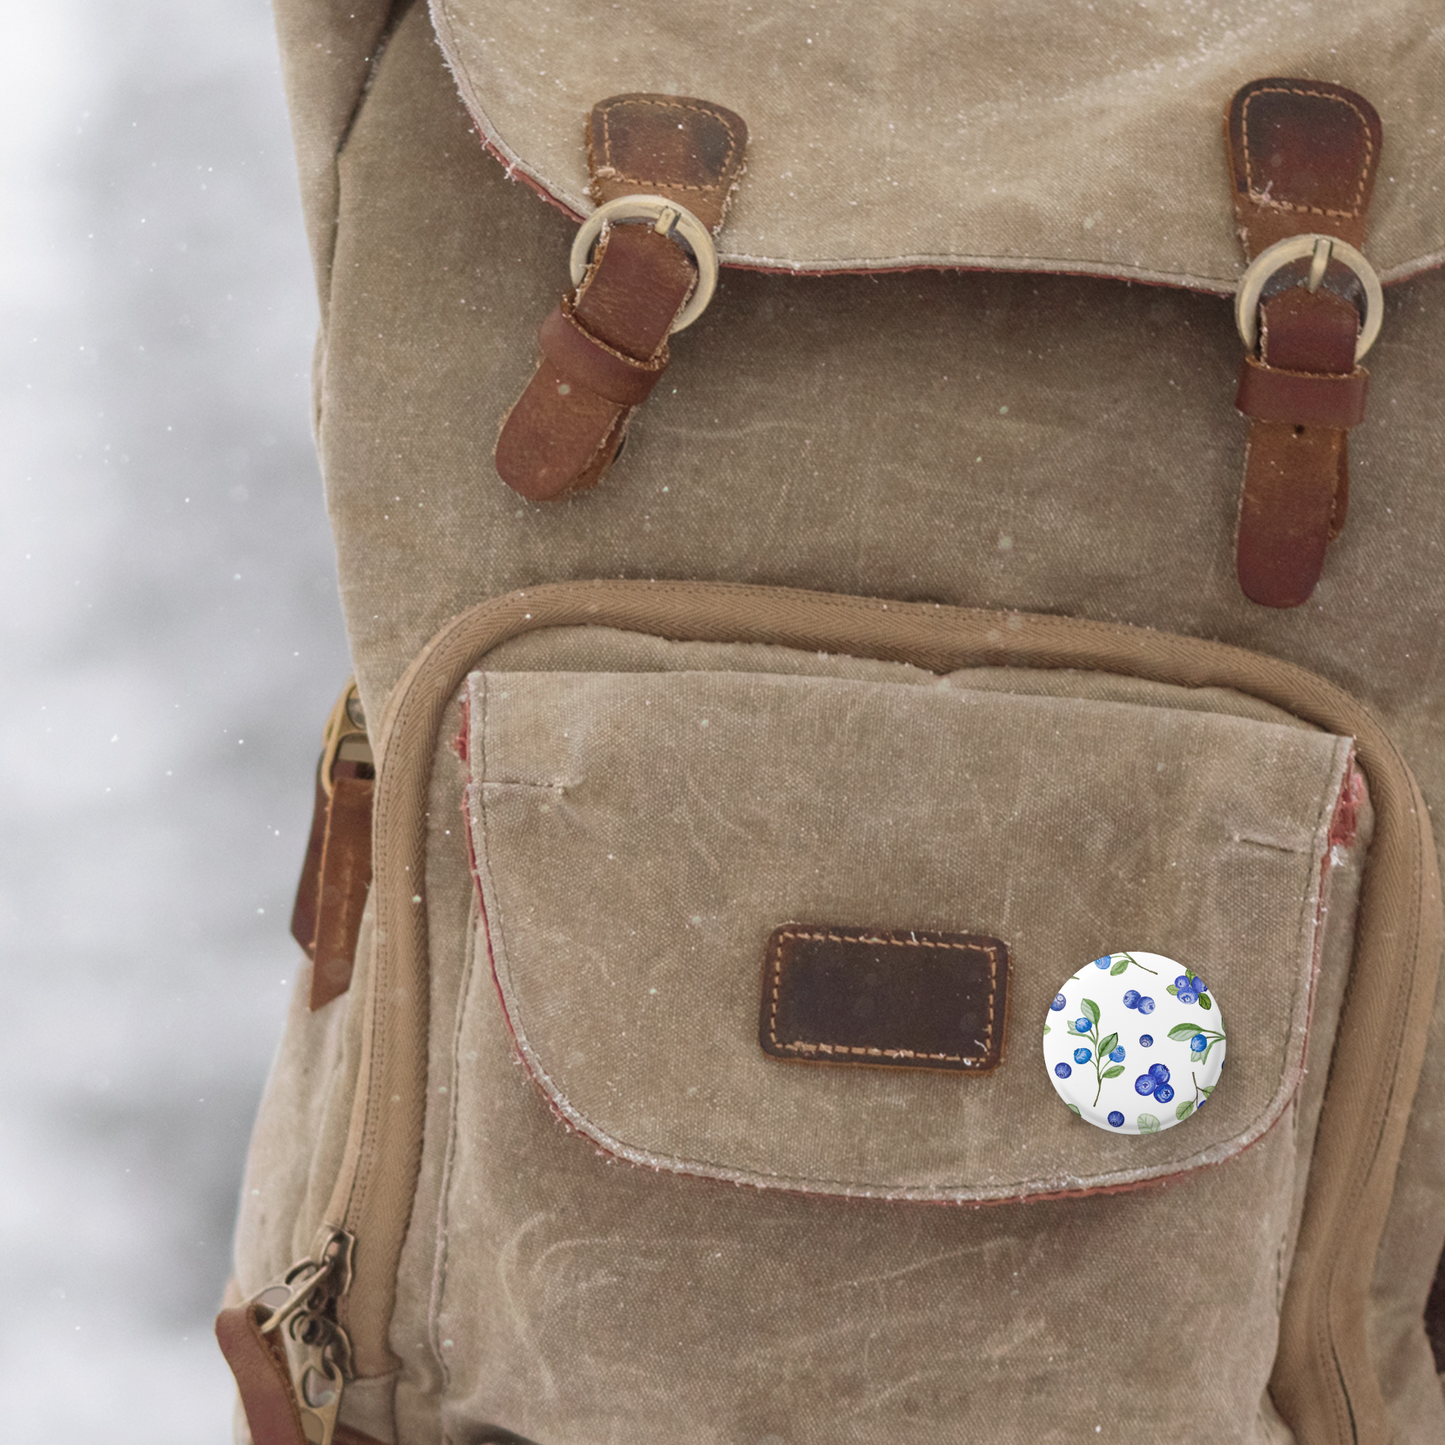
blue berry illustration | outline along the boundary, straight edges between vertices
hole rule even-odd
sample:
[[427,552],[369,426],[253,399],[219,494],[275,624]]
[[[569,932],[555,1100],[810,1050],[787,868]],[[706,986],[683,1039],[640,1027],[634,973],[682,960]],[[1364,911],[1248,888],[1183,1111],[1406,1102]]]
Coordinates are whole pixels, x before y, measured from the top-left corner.
[[1174,983],[1169,986],[1167,991],[1178,998],[1181,1003],[1187,1006],[1198,1004],[1207,1009],[1214,1007],[1207,995],[1207,987],[1197,975],[1184,974],[1176,977]]
[[1203,1033],[1197,1033],[1190,1039],[1190,1047],[1192,1052],[1201,1053],[1205,1051],[1208,1046],[1208,1040]]
[[1158,1083],[1167,1084],[1170,1079],[1170,1072],[1167,1066],[1162,1063],[1156,1063],[1150,1067],[1149,1073]]
[[1110,967],[1112,962],[1112,955],[1105,955],[1093,961],[1095,967],[1101,969],[1106,969]]
[[1074,1021],[1074,1027],[1077,1032],[1082,1034],[1086,1034],[1090,1032],[1092,1025],[1089,1019],[1081,1017]]
[[1087,1048],[1079,1048],[1074,1051],[1073,1057],[1076,1064],[1083,1065],[1089,1063],[1092,1057],[1092,1051]]
[[1159,1083],[1154,1090],[1154,1097],[1160,1103],[1166,1104],[1172,1100],[1174,1096],[1174,1090],[1168,1083]]
[[1069,1064],[1060,1061],[1055,1067],[1054,1071],[1057,1077],[1061,1079],[1065,1079],[1071,1076],[1072,1070]]
[[1135,1083],[1136,1092],[1142,1095],[1149,1095],[1153,1094],[1159,1082],[1150,1074],[1146,1073],[1137,1077]]
[[1123,1061],[1125,1057],[1125,1048],[1122,1046],[1118,1046],[1110,1052],[1108,1056],[1111,1061],[1115,1063],[1119,1063]]
[[1112,1126],[1116,1128],[1122,1127],[1124,1120],[1124,1116],[1122,1112],[1116,1110],[1109,1113],[1107,1117],[1108,1123]]
[[1140,1046],[1147,1049],[1152,1047],[1154,1041],[1152,1035],[1146,1034],[1142,1034],[1139,1040]]
[[1123,994],[1122,1001],[1126,1008],[1133,1009],[1137,1008],[1141,1000],[1141,996],[1138,990],[1130,989]]
[[1060,1011],[1066,1007],[1067,1001],[1063,994],[1059,992],[1055,997],[1050,1006],[1052,1011]]
[[1146,1015],[1151,1013],[1155,1010],[1156,1004],[1152,997],[1146,995],[1140,998],[1137,1006],[1140,1013]]

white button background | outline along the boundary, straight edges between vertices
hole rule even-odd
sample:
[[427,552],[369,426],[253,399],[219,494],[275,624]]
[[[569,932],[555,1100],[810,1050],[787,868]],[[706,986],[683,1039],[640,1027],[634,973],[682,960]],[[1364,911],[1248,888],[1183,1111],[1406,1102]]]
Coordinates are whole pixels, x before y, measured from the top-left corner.
[[[1084,1120],[1112,1133],[1134,1134],[1158,1132],[1187,1121],[1208,1099],[1219,1079],[1226,1051],[1221,1009],[1213,998],[1207,971],[1147,951],[1116,952],[1086,964],[1058,987],[1064,1006],[1051,1007],[1044,1022],[1043,1053],[1050,1080],[1062,1100]],[[1190,1004],[1168,990],[1181,975],[1201,978],[1207,992]],[[1136,1084],[1141,1075],[1155,1079],[1152,1091],[1142,1094]],[[1123,1050],[1122,1058],[1100,1057],[1100,1044]],[[1202,1034],[1206,1048],[1194,1048]],[[1157,1078],[1161,1068],[1167,1071],[1167,1079]],[[1089,1026],[1080,1033],[1079,1021]]]

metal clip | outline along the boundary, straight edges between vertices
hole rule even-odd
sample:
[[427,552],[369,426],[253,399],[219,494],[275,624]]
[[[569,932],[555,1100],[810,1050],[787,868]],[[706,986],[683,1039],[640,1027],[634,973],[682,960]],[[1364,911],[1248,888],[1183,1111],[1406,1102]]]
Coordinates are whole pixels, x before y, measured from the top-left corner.
[[248,1301],[261,1314],[260,1329],[263,1335],[279,1332],[297,1400],[303,1432],[309,1445],[332,1445],[345,1380],[351,1369],[350,1339],[331,1313],[338,1295],[344,1294],[350,1283],[353,1236],[324,1224],[314,1241],[312,1253],[293,1265],[281,1280],[262,1289]]
[[329,1274],[331,1266],[308,1258],[293,1265],[280,1282],[266,1287],[251,1298],[250,1303],[263,1314],[259,1327],[263,1335],[275,1332],[299,1311],[303,1310]]
[[325,796],[330,797],[333,791],[335,766],[344,748],[358,761],[372,763],[373,757],[358,689],[354,677],[349,679],[333,707],[323,730],[323,748],[319,766],[319,777]]
[[350,1355],[349,1340],[336,1322],[315,1316],[293,1319],[284,1337],[287,1360],[294,1385],[303,1433],[309,1445],[331,1445],[334,1438]]

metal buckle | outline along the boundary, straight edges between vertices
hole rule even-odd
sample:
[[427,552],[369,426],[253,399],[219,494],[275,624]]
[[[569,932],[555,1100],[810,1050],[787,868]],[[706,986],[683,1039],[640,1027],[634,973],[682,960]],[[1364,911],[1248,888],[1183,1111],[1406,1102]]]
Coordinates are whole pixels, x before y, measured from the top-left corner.
[[1267,248],[1249,266],[1240,280],[1235,303],[1236,325],[1245,345],[1252,353],[1258,340],[1258,308],[1265,287],[1274,274],[1290,263],[1310,257],[1311,264],[1306,286],[1311,294],[1318,290],[1330,261],[1335,260],[1349,268],[1361,283],[1365,296],[1365,306],[1355,352],[1357,364],[1377,339],[1383,320],[1383,292],[1377,273],[1361,252],[1338,238],[1320,234],[1306,233],[1284,239]]
[[333,707],[323,731],[323,748],[319,768],[319,776],[324,793],[328,798],[332,795],[335,765],[346,748],[349,760],[372,763],[373,758],[355,677],[349,679]]
[[698,269],[698,281],[690,297],[671,327],[672,334],[683,330],[699,317],[712,299],[718,277],[718,263],[711,233],[694,214],[679,204],[657,195],[640,194],[617,198],[597,208],[583,223],[572,246],[570,261],[571,278],[574,286],[581,285],[591,258],[592,248],[605,226],[615,223],[644,220],[650,222],[657,233],[666,236],[689,251]]

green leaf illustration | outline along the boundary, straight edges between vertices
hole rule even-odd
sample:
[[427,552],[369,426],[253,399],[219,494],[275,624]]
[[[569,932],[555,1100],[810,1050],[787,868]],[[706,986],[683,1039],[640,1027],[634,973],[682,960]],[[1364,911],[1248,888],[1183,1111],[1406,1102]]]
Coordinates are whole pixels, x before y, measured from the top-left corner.
[[1067,1106],[1076,1116],[1081,1116],[1081,1112],[1078,1105],[1072,1103],[1068,1103]]
[[1180,1023],[1171,1028],[1168,1034],[1169,1040],[1180,1041],[1193,1036],[1200,1031],[1193,1023]]
[[1188,1117],[1195,1109],[1195,1102],[1191,1100],[1180,1103],[1176,1108],[1176,1119],[1181,1121]]
[[1157,1117],[1149,1113],[1140,1113],[1137,1119],[1137,1126],[1140,1134],[1150,1134],[1158,1132],[1160,1128],[1160,1122]]
[[1126,952],[1120,955],[1126,962],[1154,976],[1158,976],[1157,970],[1150,969],[1140,963],[1132,954]]
[[1044,1035],[1048,1035],[1051,1031],[1051,1027],[1046,1024],[1043,1031]]
[[1081,1000],[1082,1011],[1096,1027],[1098,1025],[1100,1014],[1098,1005],[1087,997]]
[[1201,1091],[1206,1097],[1212,1095],[1215,1086],[1212,1085],[1208,1086],[1202,1086]]
[[1177,996],[1178,991],[1175,985],[1172,984],[1167,986],[1166,991],[1169,994],[1173,996]]
[[1102,1077],[1106,1080],[1117,1077],[1125,1072],[1124,1065],[1115,1065],[1104,1071]]
[[1125,972],[1128,966],[1129,960],[1126,958],[1120,958],[1115,961],[1110,970],[1111,976],[1117,976]]
[[1099,1053],[1101,1057],[1106,1056],[1116,1047],[1118,1040],[1118,1033],[1111,1033],[1103,1039],[1099,1046]]
[[1201,994],[1198,999],[1198,1002],[1201,1007],[1207,1010],[1213,1007],[1211,1000],[1208,994]]
[[1204,1051],[1191,1051],[1190,1059],[1191,1063],[1198,1063],[1202,1061],[1208,1049]]

